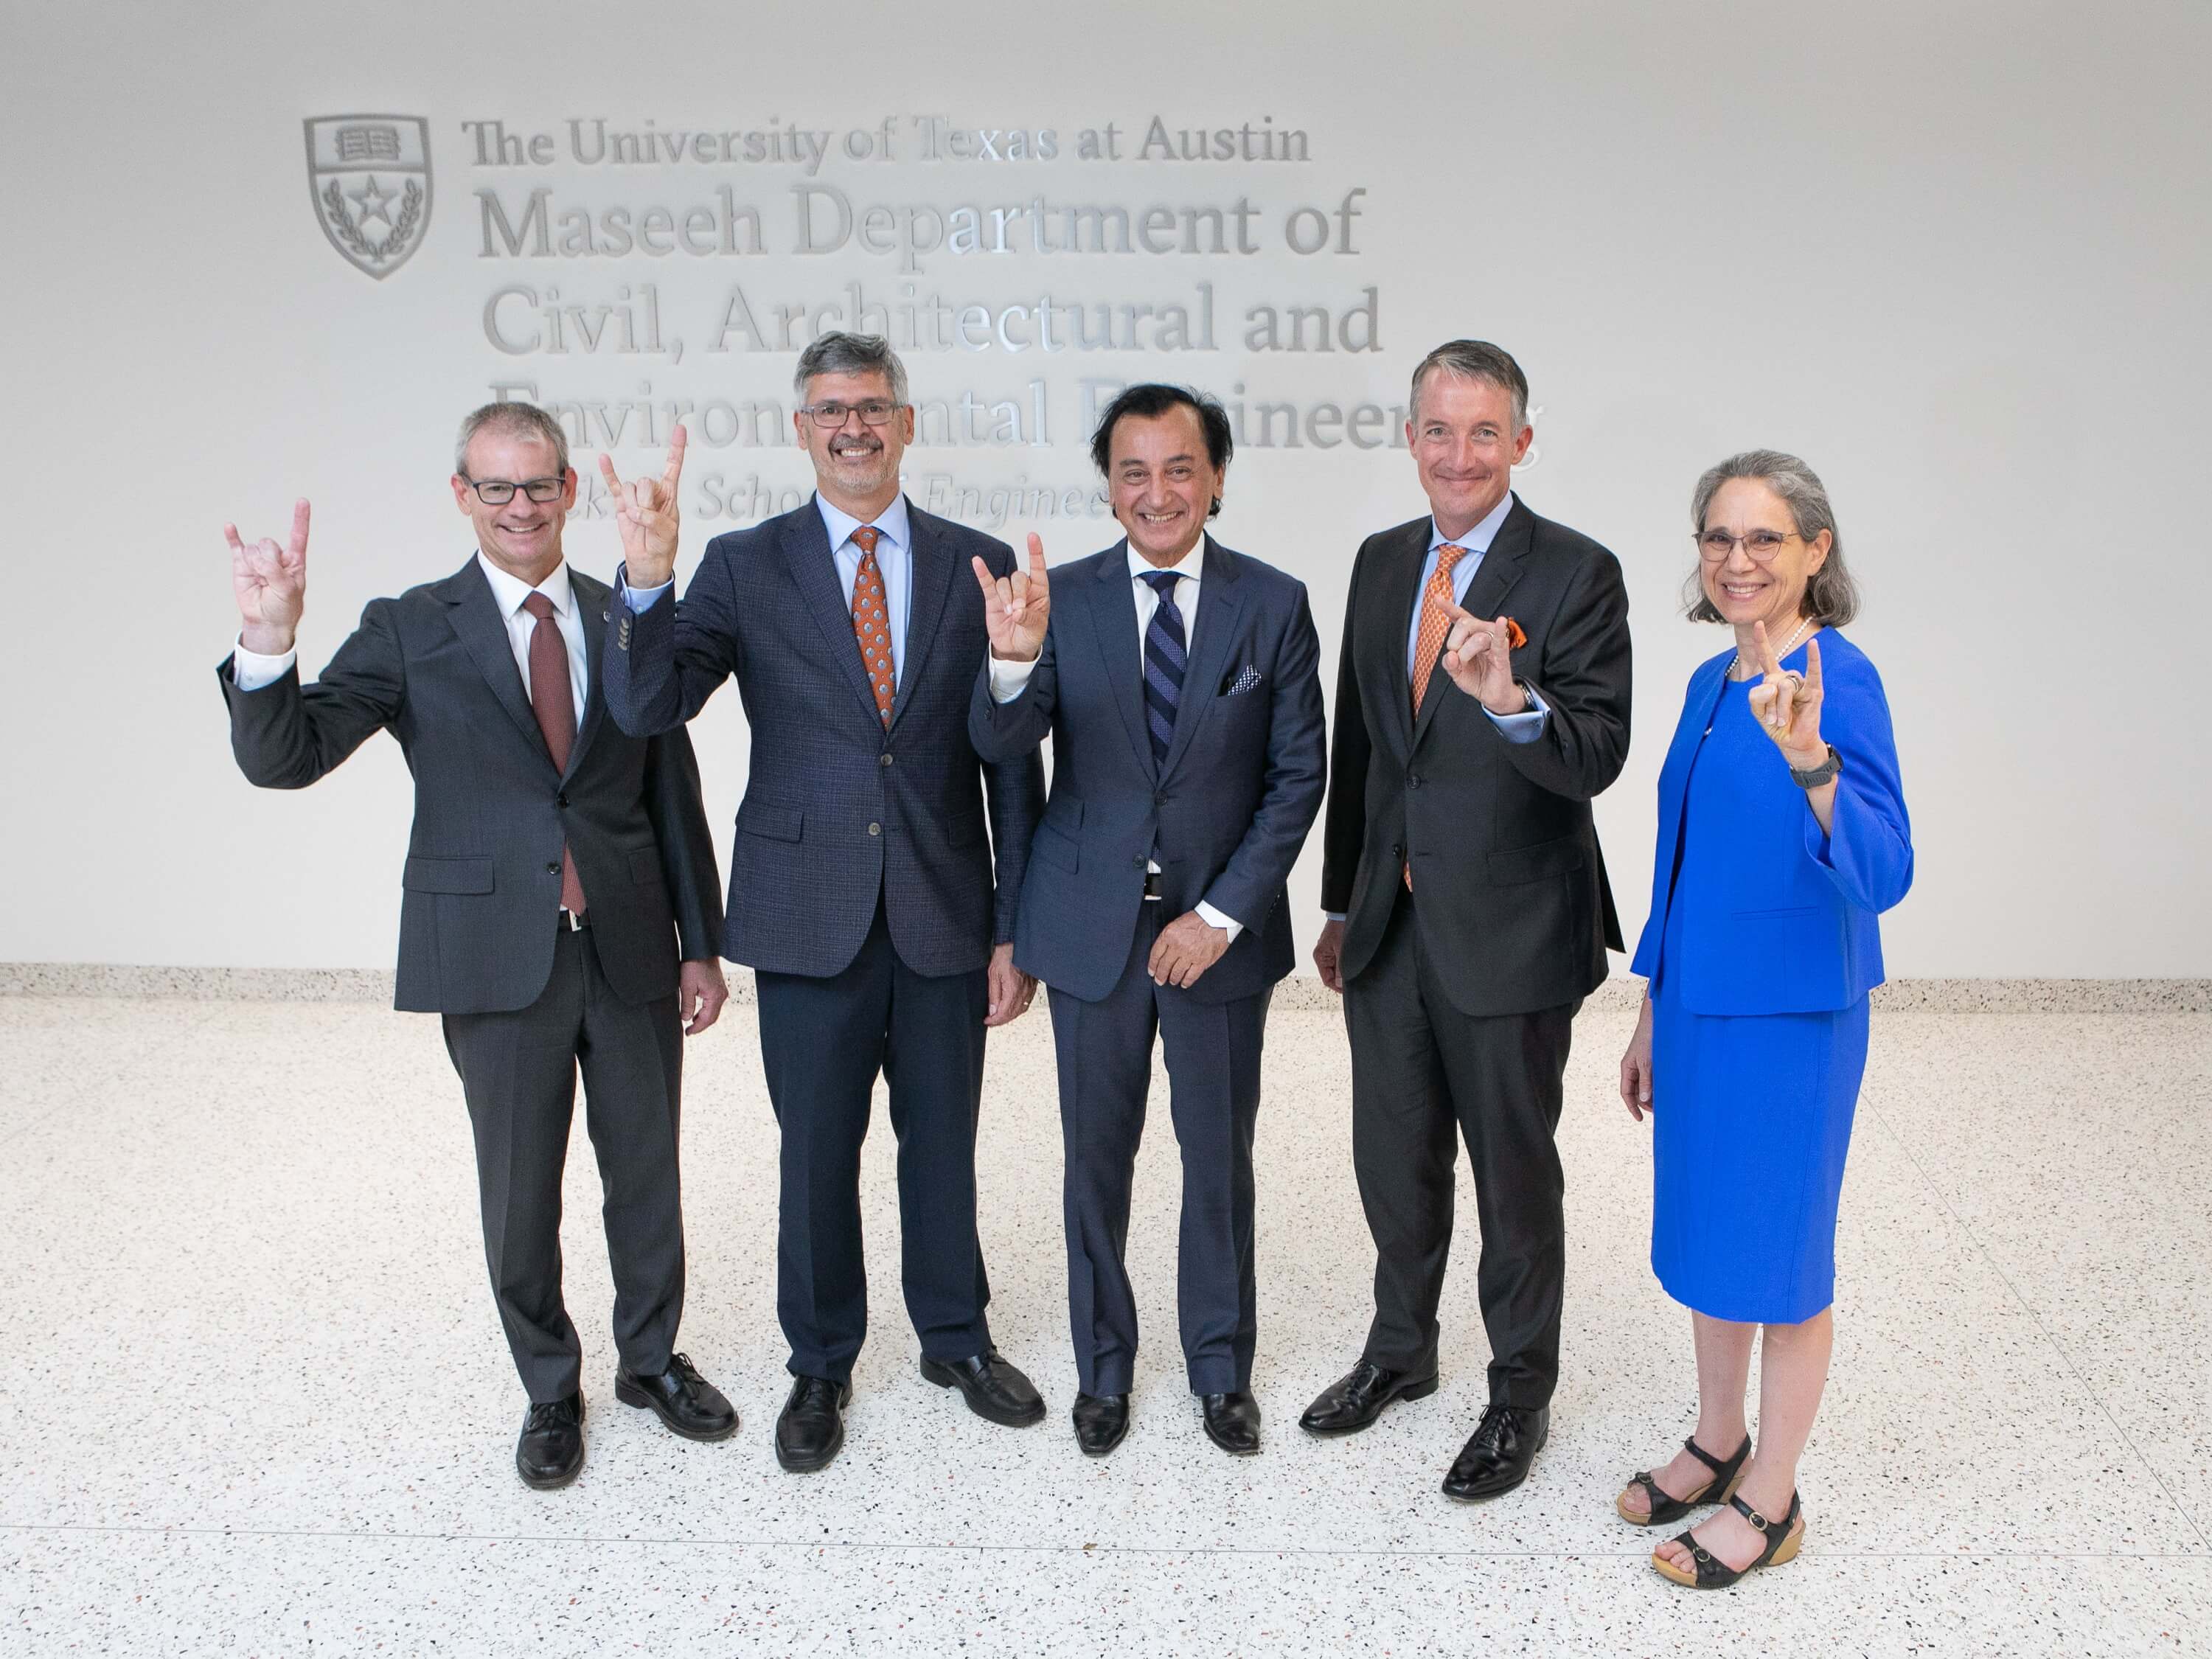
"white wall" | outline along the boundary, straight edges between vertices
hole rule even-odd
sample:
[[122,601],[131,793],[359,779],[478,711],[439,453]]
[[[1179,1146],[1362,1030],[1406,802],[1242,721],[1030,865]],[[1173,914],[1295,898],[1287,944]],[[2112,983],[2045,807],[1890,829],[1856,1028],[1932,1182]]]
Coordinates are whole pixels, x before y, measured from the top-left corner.
[[[1051,384],[1052,448],[915,450],[908,471],[1089,486],[1075,416],[1080,377],[1168,377],[1313,404],[1394,403],[1422,350],[1458,333],[1507,343],[1534,381],[1540,461],[1520,481],[1529,504],[1606,541],[1628,569],[1638,655],[1635,748],[1599,817],[1626,923],[1641,922],[1648,887],[1653,781],[1691,665],[1724,642],[1679,618],[1690,484],[1712,459],[1754,443],[1800,452],[1827,478],[1869,605],[1855,633],[1887,675],[1917,833],[1920,886],[1887,925],[1893,973],[1942,975],[2196,975],[2212,972],[2212,904],[2196,855],[2207,804],[2200,629],[2212,587],[2195,507],[2206,453],[2207,124],[2195,78],[2210,43],[2202,7],[1851,5],[1267,6],[1211,14],[1156,0],[1081,8],[851,3],[838,8],[246,4],[164,9],[98,3],[12,11],[5,90],[4,439],[19,619],[9,652],[0,959],[377,967],[391,960],[410,783],[384,739],[305,796],[257,793],[232,769],[213,670],[234,626],[220,524],[276,534],[296,493],[317,507],[305,657],[319,666],[368,599],[455,568],[470,548],[445,485],[453,425],[520,362],[548,397],[787,398],[792,353],[704,353],[732,281],[759,301],[892,283],[884,258],[791,254],[789,167],[475,167],[465,120],[561,135],[571,116],[672,131],[897,126],[902,161],[825,165],[821,179],[884,203],[1255,201],[1255,258],[931,257],[915,281],[963,300],[1168,300],[1214,284],[1220,350],[1186,356],[909,352],[918,396]],[[1423,509],[1405,453],[1246,448],[1235,465],[1222,538],[1307,580],[1333,665],[1345,568],[1361,535]],[[429,117],[435,194],[425,246],[380,283],[342,262],[313,218],[301,120],[359,110]],[[484,259],[477,188],[493,184],[516,210],[532,184],[591,208],[708,202],[720,184],[761,207],[769,252],[744,258]],[[1156,112],[1174,127],[1260,122],[1310,135],[1306,164],[919,162],[911,116],[1073,134],[1114,121],[1127,149]],[[484,338],[482,307],[503,283],[555,284],[574,301],[649,280],[685,360],[510,359]],[[1238,318],[1252,302],[1348,304],[1377,289],[1381,353],[1271,357],[1243,350]],[[730,693],[694,727],[724,836],[743,782],[742,724]],[[1281,252],[1282,215],[1361,188],[1355,254]],[[796,451],[700,450],[692,472],[805,479]],[[604,520],[571,527],[578,566],[607,574],[616,539]],[[1042,525],[1055,558],[1105,545],[1106,527]],[[1310,934],[1318,841],[1293,892]]]

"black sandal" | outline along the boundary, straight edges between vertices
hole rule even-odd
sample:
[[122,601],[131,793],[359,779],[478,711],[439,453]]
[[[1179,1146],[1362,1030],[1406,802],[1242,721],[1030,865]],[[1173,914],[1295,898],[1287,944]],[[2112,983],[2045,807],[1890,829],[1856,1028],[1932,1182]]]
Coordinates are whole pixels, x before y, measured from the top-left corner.
[[1726,1501],[1735,1496],[1753,1445],[1748,1435],[1739,1450],[1724,1462],[1713,1457],[1692,1438],[1685,1439],[1684,1449],[1713,1471],[1712,1478],[1695,1492],[1678,1499],[1657,1488],[1651,1471],[1637,1471],[1628,1486],[1643,1487],[1650,1499],[1650,1512],[1640,1516],[1626,1509],[1621,1497],[1616,1498],[1616,1509],[1623,1519],[1640,1527],[1673,1522],[1698,1507]]
[[1790,1510],[1778,1525],[1769,1521],[1736,1496],[1729,1503],[1767,1539],[1766,1547],[1759,1557],[1741,1570],[1730,1568],[1695,1541],[1692,1533],[1686,1532],[1674,1540],[1692,1553],[1695,1573],[1688,1573],[1654,1553],[1652,1562],[1655,1570],[1672,1582],[1698,1589],[1721,1589],[1732,1585],[1749,1572],[1765,1566],[1785,1564],[1796,1557],[1803,1538],[1799,1496],[1793,1492]]

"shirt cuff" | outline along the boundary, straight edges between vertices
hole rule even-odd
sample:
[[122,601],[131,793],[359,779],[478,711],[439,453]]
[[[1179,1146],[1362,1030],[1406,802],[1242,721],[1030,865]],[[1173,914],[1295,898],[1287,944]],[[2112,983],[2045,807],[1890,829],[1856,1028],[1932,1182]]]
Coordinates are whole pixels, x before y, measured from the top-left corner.
[[1324,920],[1331,922],[1342,923],[1346,921],[1347,913],[1329,911],[1324,910]]
[[628,609],[635,614],[651,609],[663,596],[672,592],[674,585],[672,580],[652,588],[635,589],[628,585],[626,567],[617,569],[617,588]]
[[1231,945],[1244,929],[1242,923],[1228,916],[1207,902],[1200,900],[1194,908],[1195,912],[1209,927],[1225,930],[1229,936],[1229,942]]
[[281,678],[295,665],[297,655],[296,647],[279,655],[267,655],[249,651],[242,645],[242,640],[234,645],[233,657],[234,685],[241,691],[252,691],[262,689]]
[[1522,688],[1529,705],[1528,708],[1518,714],[1500,716],[1485,708],[1484,712],[1508,741],[1522,744],[1535,741],[1544,731],[1548,708],[1533,688],[1523,684]]
[[1001,659],[992,654],[988,659],[991,693],[994,702],[1003,705],[1017,700],[1026,689],[1039,660],[1015,661]]

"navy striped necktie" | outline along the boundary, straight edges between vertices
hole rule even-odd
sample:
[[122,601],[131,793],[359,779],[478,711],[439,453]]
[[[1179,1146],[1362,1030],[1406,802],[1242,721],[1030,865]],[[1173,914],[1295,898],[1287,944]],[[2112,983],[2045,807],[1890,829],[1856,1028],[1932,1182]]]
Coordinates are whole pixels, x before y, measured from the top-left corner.
[[1158,602],[1146,631],[1144,644],[1145,693],[1148,732],[1156,763],[1164,764],[1172,740],[1187,663],[1186,633],[1182,616],[1174,599],[1179,573],[1172,571],[1141,572],[1141,578],[1153,588]]

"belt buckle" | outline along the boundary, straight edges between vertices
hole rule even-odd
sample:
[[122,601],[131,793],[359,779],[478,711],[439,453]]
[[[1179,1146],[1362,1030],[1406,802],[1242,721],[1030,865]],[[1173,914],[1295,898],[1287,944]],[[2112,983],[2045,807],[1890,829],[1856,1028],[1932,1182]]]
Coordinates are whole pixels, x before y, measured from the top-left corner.
[[560,914],[565,922],[567,930],[572,933],[581,931],[585,924],[580,915],[564,908],[561,909]]

